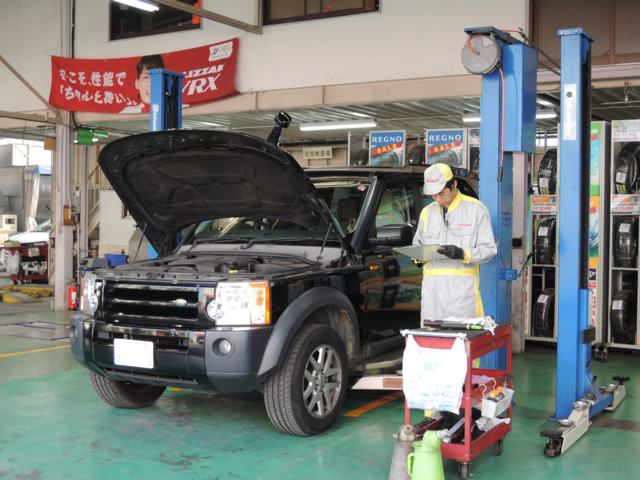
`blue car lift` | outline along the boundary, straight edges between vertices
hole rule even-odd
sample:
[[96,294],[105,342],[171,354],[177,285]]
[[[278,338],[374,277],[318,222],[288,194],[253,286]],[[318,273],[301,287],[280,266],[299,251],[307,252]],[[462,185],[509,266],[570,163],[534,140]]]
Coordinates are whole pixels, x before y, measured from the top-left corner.
[[[614,410],[625,397],[624,383],[629,377],[613,377],[620,383],[598,388],[591,372],[591,344],[595,339],[595,329],[588,323],[588,208],[590,141],[590,105],[591,37],[580,28],[560,30],[561,44],[561,134],[562,170],[559,175],[559,210],[558,231],[559,245],[558,294],[559,298],[556,391],[556,415],[550,419],[562,425],[558,430],[545,430],[540,434],[548,439],[544,453],[548,456],[559,456],[589,430],[590,418],[604,410]],[[510,269],[512,183],[511,178],[513,151],[535,152],[535,108],[537,55],[535,51],[501,31],[491,27],[464,29],[470,37],[462,55],[463,63],[470,72],[483,75],[481,103],[480,198],[491,214],[493,228],[498,240],[498,253],[495,259],[480,267],[480,287],[486,314],[491,315],[499,322],[510,322],[509,282],[517,273]],[[482,359],[484,368],[500,368],[506,364],[503,351],[496,356]],[[485,37],[471,45],[472,37]],[[580,215],[576,215],[576,204],[580,209]],[[503,179],[502,170],[508,173]]]
[[[152,69],[148,71],[151,79],[150,100],[150,131],[158,131],[182,128],[182,85],[184,74],[164,69]],[[149,259],[157,258],[157,253],[152,245],[149,243],[148,254]]]
[[[544,454],[551,457],[559,456],[587,432],[591,423],[589,419],[604,410],[613,411],[626,396],[624,384],[628,377],[613,377],[619,384],[610,384],[603,388],[599,388],[591,371],[591,344],[595,339],[595,327],[590,325],[588,315],[588,260],[590,128],[591,110],[591,45],[593,38],[580,28],[558,30],[561,41],[561,126],[559,146],[562,158],[562,168],[559,175],[559,186],[558,253],[559,257],[558,278],[558,339],[556,389],[556,414],[550,420],[558,422],[562,426],[557,430],[544,430],[540,435],[548,439]],[[576,205],[581,210],[576,216]],[[562,202],[563,197],[570,200]]]

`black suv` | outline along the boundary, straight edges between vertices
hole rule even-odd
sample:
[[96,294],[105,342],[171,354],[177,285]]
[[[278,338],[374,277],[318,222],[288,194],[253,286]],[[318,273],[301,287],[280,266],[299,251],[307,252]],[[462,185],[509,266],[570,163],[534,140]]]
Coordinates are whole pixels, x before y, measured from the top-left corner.
[[[364,360],[404,345],[398,329],[419,327],[422,270],[409,259],[392,248],[411,244],[421,210],[428,200],[422,193],[424,166],[318,168],[304,171],[288,153],[271,142],[243,134],[212,131],[163,131],[128,137],[109,144],[100,154],[99,165],[159,256],[84,275],[81,314],[72,315],[70,339],[74,358],[89,369],[94,390],[104,401],[119,408],[147,407],[160,397],[167,386],[219,392],[243,392],[263,388],[267,414],[278,430],[307,437],[328,429],[338,416],[352,375],[361,371]],[[476,197],[473,179],[457,177],[462,192]]]

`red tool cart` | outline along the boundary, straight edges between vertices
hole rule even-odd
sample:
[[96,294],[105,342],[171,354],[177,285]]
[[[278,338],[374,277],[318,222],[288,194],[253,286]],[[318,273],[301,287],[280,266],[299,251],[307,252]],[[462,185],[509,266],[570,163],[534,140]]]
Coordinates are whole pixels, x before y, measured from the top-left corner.
[[[511,423],[501,423],[476,438],[472,438],[472,429],[474,421],[472,417],[472,408],[481,402],[484,397],[497,386],[507,385],[512,390],[511,373],[511,340],[512,330],[510,324],[499,324],[493,336],[490,331],[480,330],[462,331],[466,337],[464,341],[467,358],[467,371],[461,405],[464,410],[464,437],[460,443],[441,443],[441,451],[443,458],[456,459],[459,463],[459,475],[462,480],[466,480],[469,475],[469,462],[487,448],[493,446],[495,455],[501,455],[504,437],[511,431]],[[459,334],[420,330],[403,331],[407,335],[412,335],[420,347],[435,349],[451,349]],[[477,368],[473,367],[473,360],[506,346],[507,348],[507,370],[497,370]],[[483,384],[478,384],[474,389],[472,379],[477,376],[486,376],[492,379]],[[511,393],[506,401],[508,406],[502,418],[511,418]],[[429,430],[438,430],[442,422],[442,418],[425,428]],[[405,424],[411,424],[410,411],[405,402]],[[485,400],[485,404],[494,403]],[[485,410],[483,404],[483,415]]]
[[2,246],[0,249],[7,250],[7,255],[12,257],[17,255],[19,264],[17,272],[10,272],[10,278],[16,283],[23,283],[29,281],[44,281],[48,280],[48,245],[25,245],[23,246]]

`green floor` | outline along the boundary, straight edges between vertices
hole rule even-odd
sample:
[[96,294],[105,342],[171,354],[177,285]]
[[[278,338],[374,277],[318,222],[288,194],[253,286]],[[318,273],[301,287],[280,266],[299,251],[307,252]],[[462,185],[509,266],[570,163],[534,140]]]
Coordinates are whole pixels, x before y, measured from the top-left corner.
[[[181,479],[388,479],[394,444],[393,434],[403,423],[404,401],[394,400],[356,417],[341,416],[330,432],[311,438],[300,438],[278,433],[269,422],[260,393],[228,395],[206,394],[189,391],[168,391],[150,408],[139,410],[123,410],[108,406],[95,395],[89,382],[87,371],[74,362],[65,340],[50,341],[0,335],[0,478],[25,480],[120,479],[172,478]],[[592,426],[591,431],[560,458],[543,457],[544,439],[540,437],[540,430],[558,427],[545,421],[555,407],[555,350],[527,343],[527,353],[513,357],[516,390],[512,432],[506,437],[503,455],[494,458],[491,448],[473,460],[470,470],[474,479],[638,479],[640,433]],[[640,356],[628,352],[611,354],[606,364],[594,363],[593,369],[600,383],[609,383],[613,375],[631,376],[632,381],[627,384],[627,397],[615,412],[599,415],[626,421],[634,429],[640,424],[637,398],[640,378]],[[0,304],[0,326],[21,321],[66,322],[69,314],[49,312],[49,299],[40,304],[22,305]],[[380,398],[384,393],[350,393],[343,410],[344,414]],[[444,468],[447,479],[458,478],[456,461],[444,459]],[[415,411],[415,422],[421,414]]]

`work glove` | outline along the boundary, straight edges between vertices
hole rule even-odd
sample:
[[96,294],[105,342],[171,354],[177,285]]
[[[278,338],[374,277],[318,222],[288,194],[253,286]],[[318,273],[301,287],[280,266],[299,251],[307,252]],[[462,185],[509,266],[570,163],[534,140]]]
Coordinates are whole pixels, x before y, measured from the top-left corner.
[[464,260],[464,250],[461,248],[454,245],[444,245],[436,251],[438,253],[444,255],[451,259]]

